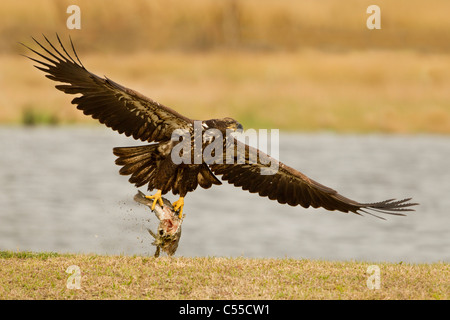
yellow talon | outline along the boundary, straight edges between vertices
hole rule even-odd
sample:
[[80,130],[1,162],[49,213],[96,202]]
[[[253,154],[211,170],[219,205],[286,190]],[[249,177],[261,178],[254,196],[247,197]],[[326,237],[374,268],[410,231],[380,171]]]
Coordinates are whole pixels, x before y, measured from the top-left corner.
[[180,197],[179,200],[175,201],[173,204],[174,210],[177,211],[179,210],[179,216],[178,214],[179,219],[182,219],[183,215],[182,212],[183,214],[184,201],[184,197]]
[[146,198],[154,200],[152,205],[151,210],[154,210],[156,205],[156,203],[157,201],[162,208],[163,206],[163,202],[162,197],[161,190],[158,190],[155,194],[150,196],[146,196]]

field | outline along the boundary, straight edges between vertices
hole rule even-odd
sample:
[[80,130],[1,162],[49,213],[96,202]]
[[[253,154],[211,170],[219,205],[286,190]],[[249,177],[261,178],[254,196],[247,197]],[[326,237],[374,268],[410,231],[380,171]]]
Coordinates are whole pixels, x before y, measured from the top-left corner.
[[[213,257],[195,258],[158,258],[139,256],[105,256],[97,255],[15,252],[2,251],[0,255],[0,299],[226,299],[396,299],[437,299],[448,300],[450,296],[449,280],[450,270],[448,263],[420,264],[416,265],[383,263],[318,261],[310,260],[226,258]],[[76,284],[73,274],[66,273],[67,268],[73,265],[79,267],[80,275],[79,289],[67,287]],[[374,264],[379,270],[379,290],[376,286],[375,273],[368,268]]]
[[[205,119],[229,116],[238,120],[246,128],[276,128],[286,131],[326,131],[347,133],[450,134],[450,0],[376,0],[381,10],[381,30],[370,30],[366,27],[367,7],[375,3],[371,0],[349,0],[343,5],[339,0],[222,0],[195,0],[75,1],[81,10],[81,30],[67,30],[66,21],[69,15],[66,11],[74,0],[41,0],[25,1],[1,0],[0,7],[0,125],[99,125],[70,104],[72,98],[55,89],[55,83],[45,78],[24,55],[36,56],[26,50],[20,43],[37,48],[30,36],[42,41],[44,34],[54,41],[56,31],[67,46],[71,35],[83,64],[88,70],[100,76],[106,76],[194,119]],[[450,296],[448,263],[410,265],[385,263],[203,257],[199,258],[159,258],[136,256],[104,256],[89,254],[27,253],[3,251],[0,255],[0,299],[439,299],[448,300]],[[68,289],[66,269],[72,265],[79,266],[81,273],[81,289]],[[380,266],[381,289],[372,290],[367,287],[369,265]]]
[[41,32],[54,39],[54,33],[58,31],[67,45],[70,33],[86,68],[99,75],[105,75],[193,118],[199,119],[229,116],[236,118],[247,128],[276,128],[295,131],[309,131],[417,133],[450,134],[450,40],[450,22],[446,14],[450,8],[450,2],[436,0],[425,3],[420,1],[379,1],[382,17],[382,30],[368,30],[366,25],[368,1],[349,1],[343,9],[338,1],[224,1],[194,0],[187,9],[179,0],[159,1],[108,2],[108,11],[102,2],[79,1],[82,17],[82,29],[69,31],[66,27],[68,1],[43,0],[24,3],[7,0],[0,3],[0,86],[0,124],[44,124],[96,123],[70,105],[71,98],[54,89],[55,84],[43,77],[42,73],[32,67],[32,62],[19,55],[28,53],[18,42],[33,45],[30,35],[42,40]]

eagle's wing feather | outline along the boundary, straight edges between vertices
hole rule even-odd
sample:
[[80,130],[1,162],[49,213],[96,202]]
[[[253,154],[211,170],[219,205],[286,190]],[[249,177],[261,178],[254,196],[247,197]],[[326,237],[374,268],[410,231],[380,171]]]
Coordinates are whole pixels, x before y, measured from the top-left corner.
[[77,61],[73,59],[62,44],[59,36],[57,36],[62,52],[58,49],[44,36],[51,48],[46,47],[33,38],[33,39],[46,53],[41,53],[25,45],[24,46],[45,60],[40,60],[28,57],[39,64],[34,66],[45,72],[47,78],[59,82],[68,83],[56,86],[56,88],[68,94],[82,94],[71,101],[85,114],[89,115],[120,133],[148,142],[166,140],[171,138],[172,132],[176,129],[185,129],[189,130],[192,126],[192,120],[159,103],[117,83],[106,77],[102,78],[88,71],[82,64],[77,55],[72,42],[72,49]]
[[[252,193],[257,193],[272,200],[276,200],[282,204],[286,203],[292,206],[300,205],[306,208],[310,206],[315,208],[322,207],[328,210],[336,210],[344,212],[352,212],[358,214],[362,212],[376,216],[373,211],[386,214],[401,215],[406,211],[414,211],[409,207],[417,204],[408,202],[410,199],[396,201],[392,199],[374,203],[360,203],[343,196],[333,189],[316,182],[300,172],[280,162],[257,149],[247,145],[235,139],[235,152],[232,159],[226,159],[228,155],[224,152],[224,161],[220,164],[211,164],[210,167],[213,173],[221,176],[221,179]],[[262,163],[258,160],[257,156],[266,160]],[[245,155],[238,153],[245,148]],[[266,170],[264,175],[262,170]],[[275,170],[269,168],[278,168]]]

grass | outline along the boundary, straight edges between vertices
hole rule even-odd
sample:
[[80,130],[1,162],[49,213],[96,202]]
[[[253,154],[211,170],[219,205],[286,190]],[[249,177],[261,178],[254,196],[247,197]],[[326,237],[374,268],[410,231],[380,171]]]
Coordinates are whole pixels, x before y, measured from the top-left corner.
[[[298,52],[271,53],[225,52],[203,53],[196,52],[186,53],[139,53],[119,55],[88,54],[80,56],[85,66],[94,73],[107,76],[120,83],[136,90],[194,119],[231,116],[241,122],[245,128],[277,128],[285,130],[353,132],[428,133],[450,134],[450,96],[447,89],[450,76],[450,56],[441,54],[387,51],[334,53],[311,50],[303,50]],[[72,98],[55,89],[54,83],[44,78],[40,71],[34,69],[31,62],[21,56],[8,56],[0,57],[0,73],[9,81],[1,84],[5,90],[0,98],[0,123],[24,123],[30,110],[38,114],[44,122],[62,124],[84,122],[97,123],[69,104]]]
[[57,125],[58,123],[58,119],[54,113],[47,113],[47,112],[32,108],[24,108],[22,112],[22,116],[21,123],[25,125],[26,126],[32,126],[41,124],[50,125]]
[[[381,30],[371,32],[366,28],[367,7],[374,3],[370,0],[347,0],[344,7],[340,0],[304,1],[280,0],[226,0],[222,1],[208,0],[192,0],[187,3],[182,0],[137,0],[125,3],[118,0],[104,2],[84,0],[77,0],[81,13],[81,30],[69,31],[78,38],[79,47],[95,52],[117,52],[128,53],[143,50],[210,50],[214,49],[249,50],[294,50],[313,47],[328,50],[361,50],[377,48],[400,50],[408,49],[432,52],[448,52],[450,48],[449,34],[450,24],[448,17],[450,3],[445,0],[430,0],[425,2],[420,0],[379,0],[375,3],[381,8]],[[66,12],[68,6],[74,3],[70,0],[36,0],[29,2],[2,0],[0,4],[0,52],[17,52],[16,42],[32,35],[62,33],[67,34],[66,20],[69,16]]]
[[[0,299],[439,299],[446,300],[450,298],[450,289],[449,285],[450,269],[448,263],[421,264],[405,264],[354,262],[337,262],[285,259],[259,259],[207,257],[203,258],[167,257],[158,258],[139,256],[108,256],[88,254],[71,254],[16,252],[4,251],[0,253]],[[80,289],[68,289],[66,285],[70,275],[65,272],[70,265],[79,266],[81,273]],[[368,275],[367,268],[374,264],[380,267],[380,289],[370,290],[367,285]]]

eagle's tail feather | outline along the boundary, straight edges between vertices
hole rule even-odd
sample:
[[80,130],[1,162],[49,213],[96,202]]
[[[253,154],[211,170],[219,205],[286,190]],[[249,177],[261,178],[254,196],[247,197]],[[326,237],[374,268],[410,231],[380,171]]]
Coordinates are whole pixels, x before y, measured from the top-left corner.
[[158,144],[150,144],[150,145],[127,147],[117,147],[113,149],[113,153],[118,157],[115,162],[118,165],[122,166],[119,172],[123,175],[131,175],[129,181],[139,187],[148,183],[153,179],[151,179],[157,167],[156,158]]
[[379,218],[385,219],[377,215],[366,210],[369,210],[380,213],[400,216],[404,216],[406,212],[415,210],[409,207],[418,205],[418,203],[414,203],[408,202],[413,198],[407,198],[402,200],[390,199],[384,201],[373,203],[369,203],[361,204],[358,210],[365,213],[372,215]]

